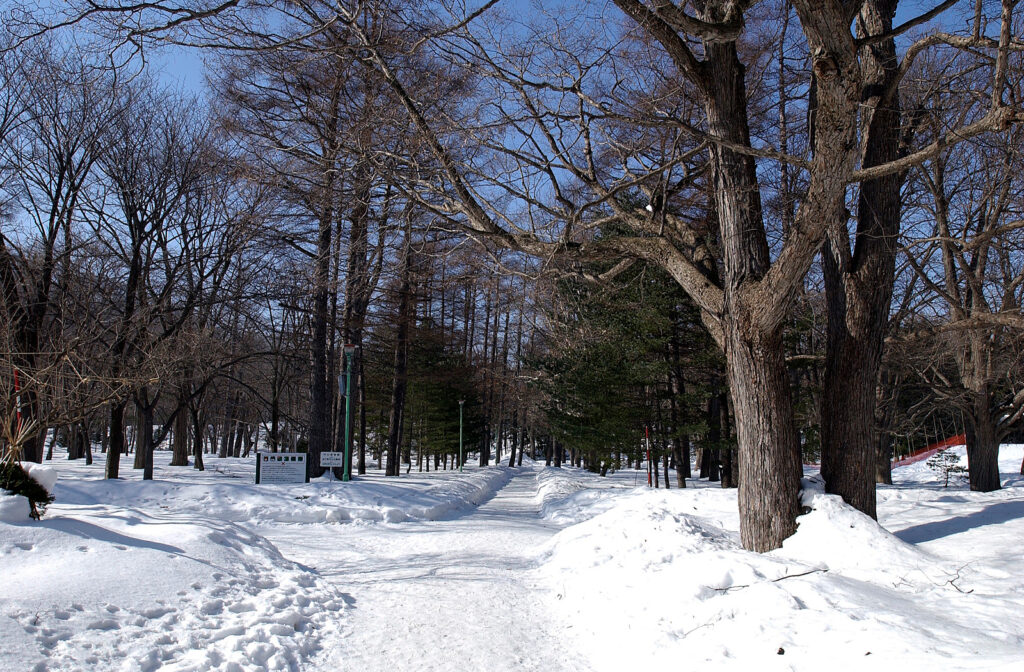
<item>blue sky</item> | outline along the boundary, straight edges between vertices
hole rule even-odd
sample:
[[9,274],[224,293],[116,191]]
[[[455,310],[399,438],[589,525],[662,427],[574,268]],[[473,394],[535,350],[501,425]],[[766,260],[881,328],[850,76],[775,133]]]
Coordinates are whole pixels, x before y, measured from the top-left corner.
[[[204,74],[203,52],[199,50],[166,46],[162,47],[150,47],[145,54],[150,66],[168,83],[188,91],[197,93],[205,89]],[[896,24],[901,23],[936,6],[934,0],[902,0],[897,11]],[[946,13],[946,21],[950,28],[956,28],[964,12],[970,12],[973,4],[965,0],[962,7],[956,6]],[[502,0],[500,4],[506,11],[529,11],[530,6],[535,4],[535,0]],[[41,8],[53,5],[53,0],[42,0],[38,3]],[[540,4],[571,4],[561,0],[543,2]],[[607,11],[618,12],[610,1],[606,1]],[[471,2],[472,7],[481,2]]]

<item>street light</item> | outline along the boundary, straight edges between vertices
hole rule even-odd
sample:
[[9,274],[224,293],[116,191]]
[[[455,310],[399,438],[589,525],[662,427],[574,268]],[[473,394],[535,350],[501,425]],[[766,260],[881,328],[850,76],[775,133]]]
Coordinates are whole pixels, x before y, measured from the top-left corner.
[[463,409],[465,401],[464,399],[460,399],[458,403],[460,408],[460,438],[459,465],[459,469],[460,473],[462,472],[463,458]]

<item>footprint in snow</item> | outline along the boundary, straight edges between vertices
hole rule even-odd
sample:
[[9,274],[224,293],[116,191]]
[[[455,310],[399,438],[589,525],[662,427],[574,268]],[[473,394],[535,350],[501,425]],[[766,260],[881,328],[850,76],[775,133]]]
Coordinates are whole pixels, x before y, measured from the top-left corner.
[[106,631],[120,629],[120,623],[113,619],[101,619],[91,622],[87,626],[86,630],[102,630]]
[[213,599],[215,600],[210,600],[204,603],[200,606],[200,612],[206,615],[216,615],[222,613],[224,606],[224,601],[220,599]]
[[137,612],[142,616],[148,619],[158,619],[177,610],[173,608],[160,605],[158,607],[143,609]]

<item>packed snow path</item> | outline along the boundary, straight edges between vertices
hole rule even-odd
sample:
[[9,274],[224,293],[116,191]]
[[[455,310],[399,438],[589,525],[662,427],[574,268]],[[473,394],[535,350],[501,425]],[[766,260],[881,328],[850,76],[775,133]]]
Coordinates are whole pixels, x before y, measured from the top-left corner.
[[539,468],[520,468],[490,500],[465,515],[429,522],[407,522],[394,525],[337,525],[270,528],[262,531],[280,549],[286,549],[290,559],[310,567],[350,597],[340,640],[326,642],[317,667],[333,670],[529,670],[583,670],[558,640],[558,630],[539,600],[538,587],[528,571],[536,565],[536,549],[562,528],[540,517]]

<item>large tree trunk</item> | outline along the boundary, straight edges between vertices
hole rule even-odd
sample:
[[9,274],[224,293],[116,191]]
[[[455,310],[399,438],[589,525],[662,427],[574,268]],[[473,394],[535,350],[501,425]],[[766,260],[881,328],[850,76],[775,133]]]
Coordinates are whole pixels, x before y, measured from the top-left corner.
[[885,431],[879,431],[876,436],[875,465],[875,483],[892,485],[892,435]]
[[517,430],[516,428],[511,428],[512,434],[510,445],[510,449],[509,454],[508,467],[514,467],[516,461],[517,451],[521,450],[519,444],[521,440],[521,430]]
[[136,397],[135,404],[135,426],[134,439],[135,451],[133,465],[133,469],[139,470],[145,468],[145,455],[144,446],[142,442],[144,435],[152,435],[152,428],[151,423],[147,430],[144,424],[145,420],[142,407],[142,402],[139,397]]
[[116,402],[111,408],[109,435],[109,445],[105,468],[105,479],[118,479],[120,459],[125,450],[124,416],[127,402]]
[[141,401],[137,406],[137,410],[140,417],[138,422],[139,430],[136,457],[142,455],[143,480],[152,480],[154,473],[154,458],[153,429],[154,406],[149,401],[145,387],[141,393]]
[[988,492],[1000,489],[1001,483],[998,464],[999,444],[998,437],[987,390],[974,393],[972,412],[968,416],[966,426],[966,443],[969,472],[970,489],[973,491]]
[[187,398],[179,398],[180,407],[175,419],[174,427],[173,452],[170,466],[188,466],[189,442],[189,430],[188,432],[189,419],[186,412]]
[[80,436],[80,429],[78,423],[72,423],[63,430],[65,434],[65,441],[67,445],[67,460],[76,460],[82,458],[84,454],[84,448]]
[[234,418],[235,409],[234,398],[232,395],[227,407],[223,427],[223,432],[221,436],[217,456],[222,459],[228,457],[229,453],[229,449],[233,441],[233,433],[235,425]]
[[686,479],[690,474],[690,465],[689,436],[685,434],[675,440],[674,445],[674,453],[673,458],[675,465],[677,480],[677,486],[680,488],[686,488]]
[[195,408],[191,408],[190,412],[192,420],[192,433],[194,468],[200,471],[205,470],[203,458],[203,451],[204,435],[200,418],[200,413],[197,400]]
[[[845,221],[836,222],[822,254],[828,311],[826,357],[821,406],[822,448],[822,474],[827,492],[840,495],[847,503],[872,517],[876,516],[875,486],[877,461],[873,427],[879,368],[894,282],[895,258],[901,211],[900,195],[902,176],[896,174],[862,183],[858,211],[858,223],[854,250],[851,257]],[[865,88],[866,146],[862,166],[866,168],[894,161],[899,155],[900,110],[898,97],[886,102],[877,92],[886,90],[897,76],[898,63],[892,38],[862,51],[863,84]],[[868,0],[863,7],[860,24],[871,36],[891,30],[896,0]]]
[[279,452],[280,434],[280,397],[281,391],[275,371],[275,381],[272,392],[270,415],[271,417],[271,423],[270,432],[268,438],[269,447],[271,452]]
[[87,420],[82,424],[83,440],[83,446],[85,454],[86,464],[87,466],[93,464],[93,456],[91,434],[89,421]]
[[235,458],[240,457],[244,437],[247,436],[248,430],[248,426],[240,421],[235,424],[235,433],[231,452],[231,456]]
[[[799,445],[794,423],[788,372],[785,365],[781,324],[769,325],[757,313],[768,309],[745,296],[749,283],[765,276],[771,264],[762,218],[761,200],[754,159],[713,144],[710,149],[714,178],[714,202],[724,259],[724,317],[722,324],[729,385],[734,400],[739,450],[739,501],[742,545],[749,550],[766,551],[782,546],[783,540],[795,532],[801,473]],[[711,133],[742,145],[749,145],[744,70],[737,55],[735,42],[706,44],[706,77],[715,83],[705,107]]]
[[320,466],[320,453],[331,449],[331,399],[328,377],[328,345],[329,285],[331,254],[331,217],[329,206],[326,214],[321,218],[313,283],[311,400],[310,407],[310,430],[307,460],[310,476],[319,477],[326,470]]
[[886,394],[891,383],[889,376],[884,369],[879,375],[879,379],[876,389],[875,418],[876,422],[874,437],[875,447],[875,483],[892,485],[892,434],[890,430],[895,417],[896,403],[885,403]]
[[362,356],[359,359],[358,393],[359,405],[359,438],[358,449],[357,472],[360,476],[366,474],[366,434],[367,430],[366,397],[365,370]]
[[[42,463],[43,457],[45,438],[48,429],[44,426],[39,426],[37,431],[31,432],[26,436],[20,446],[21,460],[30,462]],[[24,400],[21,407],[23,424],[34,420],[42,420],[38,395],[31,389],[22,395]]]
[[738,465],[736,461],[736,452],[732,447],[730,439],[731,435],[728,394],[723,390],[719,395],[719,407],[721,418],[721,447],[719,451],[721,462],[721,487],[726,488],[738,488]]
[[386,476],[398,476],[400,472],[400,450],[405,406],[407,379],[408,347],[408,337],[413,317],[414,303],[411,294],[412,266],[411,215],[407,220],[405,228],[405,249],[399,293],[398,321],[396,338],[394,376],[392,388],[388,438]]
[[781,546],[783,540],[794,533],[799,509],[799,491],[802,472],[799,447],[793,419],[788,372],[785,365],[781,329],[775,333],[762,336],[750,344],[733,333],[728,350],[729,381],[735,408],[737,437],[739,446],[739,494],[741,537],[743,546],[749,550],[764,552]]

